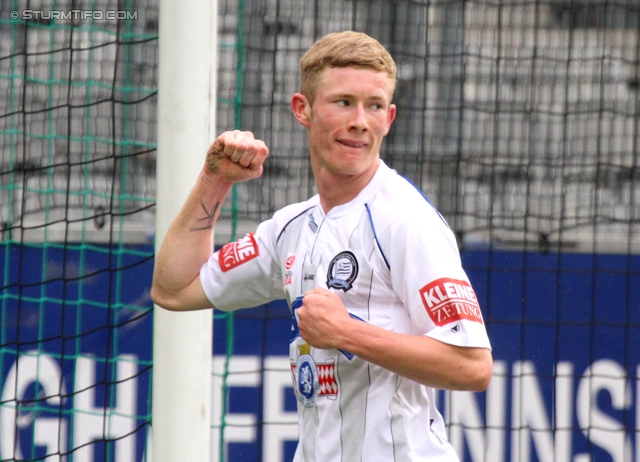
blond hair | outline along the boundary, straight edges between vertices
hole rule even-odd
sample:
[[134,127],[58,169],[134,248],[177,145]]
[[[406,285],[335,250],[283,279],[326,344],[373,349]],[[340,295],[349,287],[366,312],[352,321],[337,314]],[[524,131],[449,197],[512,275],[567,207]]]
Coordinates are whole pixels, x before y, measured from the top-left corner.
[[300,91],[312,104],[316,95],[316,89],[321,72],[328,67],[355,67],[373,70],[386,73],[389,80],[389,95],[392,99],[396,83],[396,65],[392,57],[380,42],[364,33],[352,31],[345,31],[327,34],[312,45],[302,57],[300,63]]

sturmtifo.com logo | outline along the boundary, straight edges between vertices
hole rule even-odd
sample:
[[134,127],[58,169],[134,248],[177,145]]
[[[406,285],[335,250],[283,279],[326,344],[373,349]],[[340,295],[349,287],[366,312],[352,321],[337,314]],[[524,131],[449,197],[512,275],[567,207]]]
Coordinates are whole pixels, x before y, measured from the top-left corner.
[[50,20],[67,21],[71,20],[75,21],[82,20],[138,20],[138,11],[112,10],[85,10],[81,9],[63,10],[43,10],[25,9],[20,11],[15,10],[10,12],[10,19],[15,20],[19,19],[30,21]]

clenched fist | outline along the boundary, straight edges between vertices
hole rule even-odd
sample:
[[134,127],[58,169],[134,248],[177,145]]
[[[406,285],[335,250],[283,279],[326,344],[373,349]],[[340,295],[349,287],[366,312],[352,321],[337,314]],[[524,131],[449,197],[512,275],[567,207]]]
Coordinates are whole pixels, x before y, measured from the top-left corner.
[[342,348],[344,339],[348,335],[348,327],[354,321],[350,316],[340,298],[337,294],[321,287],[317,287],[311,291],[307,292],[303,298],[302,305],[297,311],[300,336],[312,346],[323,349]]
[[208,150],[205,162],[205,171],[210,174],[218,176],[232,182],[241,182],[262,176],[263,164],[268,154],[268,148],[263,141],[255,138],[252,132],[235,130],[226,132],[217,137]]

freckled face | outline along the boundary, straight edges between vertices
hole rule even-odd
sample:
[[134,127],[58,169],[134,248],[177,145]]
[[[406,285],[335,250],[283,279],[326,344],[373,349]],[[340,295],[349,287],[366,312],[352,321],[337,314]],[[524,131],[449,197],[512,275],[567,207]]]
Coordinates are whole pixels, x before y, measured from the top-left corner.
[[311,159],[315,174],[326,173],[338,176],[358,176],[372,174],[377,167],[382,139],[386,136],[395,117],[396,107],[390,103],[389,80],[385,73],[367,69],[347,67],[348,68],[328,68],[323,71],[320,77],[315,98],[312,105],[306,104],[302,117],[296,116],[308,130]]

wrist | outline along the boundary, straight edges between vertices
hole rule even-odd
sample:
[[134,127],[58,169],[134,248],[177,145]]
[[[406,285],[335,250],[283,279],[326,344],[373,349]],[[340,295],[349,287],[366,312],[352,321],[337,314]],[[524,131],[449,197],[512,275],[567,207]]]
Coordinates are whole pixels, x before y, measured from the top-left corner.
[[202,185],[212,192],[222,193],[226,195],[234,185],[234,181],[223,175],[216,172],[212,172],[206,168],[203,168],[199,175],[198,183]]

